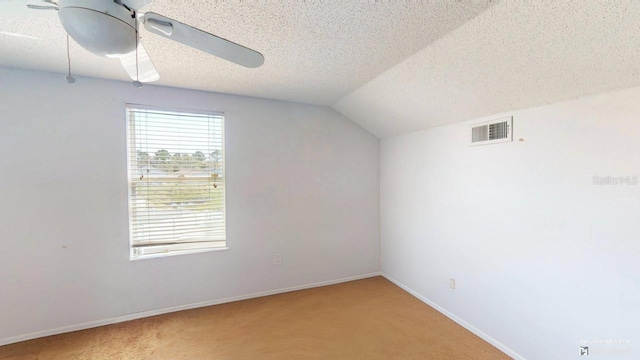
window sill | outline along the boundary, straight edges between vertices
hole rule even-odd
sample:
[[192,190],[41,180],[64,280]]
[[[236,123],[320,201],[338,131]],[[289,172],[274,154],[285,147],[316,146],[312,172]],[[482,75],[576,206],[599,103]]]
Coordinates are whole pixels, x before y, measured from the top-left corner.
[[222,247],[199,249],[179,251],[175,251],[164,253],[152,254],[146,255],[130,256],[129,260],[132,261],[144,260],[148,259],[169,257],[172,256],[185,255],[201,253],[212,252],[225,251],[230,249],[226,247]]

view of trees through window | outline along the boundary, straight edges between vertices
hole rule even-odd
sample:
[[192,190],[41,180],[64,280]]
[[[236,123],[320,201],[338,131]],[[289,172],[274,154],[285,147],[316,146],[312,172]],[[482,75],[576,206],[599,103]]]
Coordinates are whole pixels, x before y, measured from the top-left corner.
[[136,191],[139,198],[144,200],[151,208],[159,209],[179,208],[185,206],[194,211],[220,211],[224,209],[223,197],[216,193],[223,192],[221,171],[222,157],[221,151],[217,150],[207,154],[201,151],[197,151],[192,154],[178,152],[172,153],[164,148],[152,154],[137,150],[137,161],[140,177]]

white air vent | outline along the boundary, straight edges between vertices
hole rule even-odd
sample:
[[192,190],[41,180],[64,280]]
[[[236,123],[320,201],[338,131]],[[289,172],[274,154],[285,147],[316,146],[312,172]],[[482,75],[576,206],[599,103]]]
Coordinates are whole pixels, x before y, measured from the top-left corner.
[[512,117],[508,117],[471,125],[470,146],[483,145],[506,142],[512,142],[512,125],[513,121]]

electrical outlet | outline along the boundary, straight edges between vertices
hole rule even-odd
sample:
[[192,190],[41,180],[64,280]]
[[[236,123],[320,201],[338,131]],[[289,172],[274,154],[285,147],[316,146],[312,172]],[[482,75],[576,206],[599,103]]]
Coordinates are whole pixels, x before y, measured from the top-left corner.
[[450,277],[449,282],[450,289],[455,289],[456,287],[456,283],[455,279],[451,278]]
[[277,253],[273,255],[273,264],[276,265],[281,265],[282,263],[282,255],[278,253]]

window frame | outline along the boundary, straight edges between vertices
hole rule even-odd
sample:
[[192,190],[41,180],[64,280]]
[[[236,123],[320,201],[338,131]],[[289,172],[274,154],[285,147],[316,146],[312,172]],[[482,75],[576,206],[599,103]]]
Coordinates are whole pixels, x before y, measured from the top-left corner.
[[[210,252],[217,252],[229,250],[229,242],[227,236],[227,193],[226,189],[227,183],[226,139],[226,115],[223,111],[196,110],[181,108],[175,108],[155,106],[133,103],[125,103],[125,124],[126,142],[125,146],[127,178],[127,216],[129,256],[129,261],[134,261],[183,255],[196,254]],[[133,214],[132,199],[132,169],[130,149],[132,135],[130,113],[131,110],[146,111],[160,111],[198,115],[215,116],[220,116],[222,119],[222,161],[224,168],[223,205],[225,240],[225,246],[183,250],[179,250],[166,252],[142,255],[135,255],[134,251],[132,215]]]

